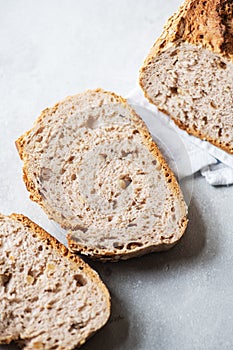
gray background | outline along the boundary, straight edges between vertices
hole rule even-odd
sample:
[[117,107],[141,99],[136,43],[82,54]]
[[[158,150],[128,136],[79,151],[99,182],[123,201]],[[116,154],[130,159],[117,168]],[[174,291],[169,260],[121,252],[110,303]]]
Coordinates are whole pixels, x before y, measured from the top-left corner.
[[[14,140],[31,126],[41,110],[70,94],[80,92],[88,88],[102,87],[116,92],[124,96],[136,86],[138,71],[151,45],[159,34],[165,21],[177,8],[181,1],[175,0],[120,0],[116,1],[108,0],[20,1],[8,1],[0,0],[0,211],[5,214],[13,212],[23,213],[54,234],[56,229],[38,206],[30,201],[21,176],[21,164],[14,145]],[[186,234],[176,247],[166,253],[152,254],[141,258],[115,264],[89,263],[97,269],[109,288],[112,296],[112,315],[109,323],[97,334],[82,347],[86,350],[94,349],[123,350],[139,349],[152,350],[204,350],[233,349],[233,259],[232,248],[233,244],[232,221],[233,187],[223,188],[211,188],[201,176],[197,175],[192,179],[183,180],[182,187],[185,195],[192,193],[192,199],[189,208],[189,224]],[[11,349],[8,345],[0,349]]]

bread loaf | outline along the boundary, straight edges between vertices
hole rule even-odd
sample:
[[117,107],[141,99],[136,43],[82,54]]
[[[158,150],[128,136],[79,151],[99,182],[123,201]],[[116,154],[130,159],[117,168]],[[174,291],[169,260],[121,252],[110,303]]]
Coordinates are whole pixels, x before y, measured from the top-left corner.
[[78,257],[70,253],[66,248],[38,226],[24,216],[14,214],[10,216],[0,215],[0,344],[8,344],[12,341],[16,341],[24,350],[35,349],[60,349],[69,350],[81,345],[96,331],[106,323],[109,317],[110,309],[110,300],[109,293],[97,274],[85,263]]
[[160,38],[154,44],[140,72],[140,84],[147,98],[161,110],[170,116],[178,126],[193,135],[210,142],[228,152],[233,153],[233,51],[233,2],[226,0],[186,0],[179,10],[169,19]]
[[48,215],[52,219],[68,230],[68,242],[70,250],[105,260],[118,260],[141,255],[146,253],[171,248],[183,234],[187,224],[187,209],[177,182],[151,137],[144,123],[123,98],[99,89],[70,97],[43,112],[32,128],[16,141],[20,156],[24,162],[24,180],[33,200],[39,203]]

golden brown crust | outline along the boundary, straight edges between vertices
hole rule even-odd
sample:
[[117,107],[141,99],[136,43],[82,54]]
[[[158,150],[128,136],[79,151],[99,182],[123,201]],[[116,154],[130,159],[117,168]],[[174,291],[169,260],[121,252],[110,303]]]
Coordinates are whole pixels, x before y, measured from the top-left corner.
[[[101,248],[99,254],[94,253],[90,250],[86,249],[81,245],[75,242],[71,239],[70,239],[68,234],[67,239],[68,239],[69,249],[72,251],[77,252],[77,251],[90,257],[94,260],[97,260],[103,262],[117,262],[120,260],[126,260],[132,258],[140,257],[146,254],[152,253],[155,252],[159,252],[168,250],[175,246],[178,241],[171,243],[162,243],[158,245],[153,245],[147,246],[142,249],[136,249],[130,252],[124,253],[119,253],[121,252],[114,254],[105,252],[101,253]],[[180,235],[182,236],[186,228],[188,220],[184,222],[183,233]]]
[[[165,109],[159,108],[158,108],[160,111],[170,117],[179,128],[185,131],[191,135],[195,136],[203,140],[203,141],[207,141],[214,145],[214,146],[218,147],[231,154],[233,154],[233,148],[228,144],[230,143],[224,143],[221,141],[217,139],[214,139],[203,133],[199,130],[192,128],[178,120],[169,114]],[[149,101],[149,102],[153,104],[153,102],[149,96],[146,96],[146,97]]]
[[[122,252],[116,249],[113,251],[107,252],[103,249],[98,249],[98,253],[94,252],[97,250],[91,247],[87,247],[73,240],[70,234],[67,235],[69,250],[84,254],[102,261],[117,261],[120,259],[126,259],[143,255],[152,252],[166,250],[174,246],[179,239],[183,234],[187,226],[188,221],[185,215],[180,227],[180,236],[175,240],[164,239],[164,241],[156,245],[150,245],[142,247],[136,247],[131,251],[126,251]],[[99,88],[95,90],[88,90],[85,92],[100,92],[114,97],[118,103],[123,104],[125,108],[127,108],[133,116],[133,120],[136,128],[137,128],[141,135],[144,143],[152,154],[158,159],[161,165],[161,170],[167,180],[167,185],[171,190],[175,197],[179,197],[182,202],[183,198],[177,181],[172,171],[168,166],[156,144],[154,143],[150,134],[144,122],[128,104],[126,100],[112,92],[108,92]],[[47,212],[46,207],[43,202],[43,199],[38,192],[33,181],[31,180],[27,164],[27,154],[25,154],[24,149],[25,138],[30,134],[31,130],[29,130],[16,141],[17,148],[21,158],[24,162],[23,171],[23,179],[30,194],[30,199],[36,202]],[[62,101],[57,103],[53,108],[44,110],[37,120],[34,125],[42,121],[47,113],[51,114],[62,104],[71,98],[70,96]]]
[[[203,140],[203,141],[207,141],[214,145],[231,154],[233,154],[233,148],[228,144],[230,143],[225,143],[217,139],[214,139],[203,133],[199,130],[189,127],[191,126],[186,125],[180,121],[172,117],[171,118],[180,129],[184,130],[189,133],[189,134],[197,137]],[[166,114],[168,114],[166,111],[162,110],[160,110]]]
[[152,48],[150,53],[144,64],[148,64],[151,58],[166,50],[169,46],[178,41],[188,42],[189,44],[199,45],[212,51],[232,59],[233,61],[233,4],[231,0],[186,0],[176,13],[170,17],[165,26],[162,35],[157,40]]
[[[175,46],[181,42],[185,42],[208,49],[213,52],[233,61],[233,4],[232,0],[186,0],[174,15],[170,17],[166,24],[162,33],[153,46],[140,71],[139,83],[143,90],[146,97],[150,103],[154,104],[144,88],[143,79],[144,73],[154,58],[166,50],[171,46]],[[228,142],[225,143],[217,139],[214,139],[198,130],[193,128],[171,116],[164,108],[160,110],[168,115],[182,129],[195,136],[207,141],[233,155],[233,149]]]

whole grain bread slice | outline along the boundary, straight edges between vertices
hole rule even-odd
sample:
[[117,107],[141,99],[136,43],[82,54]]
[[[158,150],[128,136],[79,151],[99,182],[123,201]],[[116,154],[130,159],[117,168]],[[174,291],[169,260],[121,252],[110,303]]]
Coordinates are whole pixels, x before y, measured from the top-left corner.
[[233,125],[232,121],[233,107],[233,2],[226,0],[186,0],[180,8],[168,21],[162,34],[154,44],[140,71],[140,84],[147,98],[161,110],[170,116],[178,126],[193,135],[210,142],[228,152],[233,154]]
[[23,163],[24,180],[29,191],[31,199],[39,203],[48,215],[52,219],[68,230],[68,238],[69,248],[74,252],[79,252],[103,260],[115,260],[124,259],[170,248],[182,237],[187,224],[187,208],[177,181],[162,156],[142,120],[123,98],[111,93],[99,89],[92,91],[88,91],[68,98],[43,112],[32,128],[15,142]]
[[8,344],[12,341],[16,341],[24,350],[35,349],[72,349],[83,344],[89,337],[107,322],[110,312],[110,297],[107,289],[96,272],[91,269],[82,259],[72,254],[61,244],[41,228],[23,215],[13,214],[9,216],[0,215],[0,344]]

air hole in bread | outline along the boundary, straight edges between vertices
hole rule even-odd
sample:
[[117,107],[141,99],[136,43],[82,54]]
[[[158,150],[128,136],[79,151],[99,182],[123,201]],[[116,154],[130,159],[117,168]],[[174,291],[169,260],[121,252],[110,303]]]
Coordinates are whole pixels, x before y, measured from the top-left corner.
[[178,92],[178,88],[176,87],[170,87],[170,90],[172,94],[177,94]]
[[101,153],[98,155],[102,158],[103,158],[104,161],[107,157],[107,154],[103,153]]
[[30,302],[35,302],[39,300],[39,298],[40,297],[36,296],[32,298],[30,298]]
[[95,129],[98,128],[99,124],[99,122],[98,118],[95,118],[91,116],[90,115],[86,121],[86,126],[91,129]]
[[177,55],[177,50],[175,50],[170,53],[170,57],[173,57]]
[[7,271],[2,274],[0,274],[0,286],[6,287],[7,286],[9,282],[12,277],[12,274],[9,272]]
[[219,107],[212,101],[211,100],[210,105],[213,109],[217,109]]
[[208,121],[207,122],[207,117],[203,117],[202,119],[204,123],[204,125],[206,125]]
[[121,156],[124,158],[128,156],[128,155],[134,153],[132,152],[128,152],[124,150],[121,150]]
[[41,136],[37,138],[36,141],[36,142],[40,142],[39,143],[43,140],[43,137]]
[[128,227],[136,227],[138,225],[135,223],[131,223],[126,226]]
[[174,213],[172,216],[172,221],[176,221],[176,215]]
[[71,156],[67,159],[67,163],[72,163],[75,158],[74,156]]
[[35,135],[37,135],[43,132],[44,128],[45,127],[40,127],[39,129],[35,131]]
[[227,67],[226,63],[225,63],[222,61],[219,62],[219,67],[225,70]]
[[72,174],[71,177],[72,182],[73,181],[76,180],[76,174]]
[[114,248],[120,250],[122,250],[124,248],[124,244],[122,244],[118,242],[114,242],[113,245]]
[[133,250],[137,248],[141,247],[144,245],[140,242],[132,242],[128,243],[126,247],[128,251],[129,250]]
[[128,175],[123,175],[119,177],[121,178],[119,180],[118,184],[119,182],[119,187],[122,189],[126,189],[132,182],[132,178]]
[[78,322],[80,323],[75,323],[71,324],[69,331],[76,330],[83,328],[85,325],[83,322]]
[[32,309],[30,307],[26,307],[24,310],[25,313],[31,313]]
[[49,168],[43,167],[45,168],[41,168],[41,174],[40,178],[42,182],[43,179],[44,181],[48,181],[52,175],[52,172],[50,168]]
[[75,276],[74,274],[74,279],[76,282],[77,287],[81,287],[85,286],[87,282],[85,278],[80,274],[76,274]]

